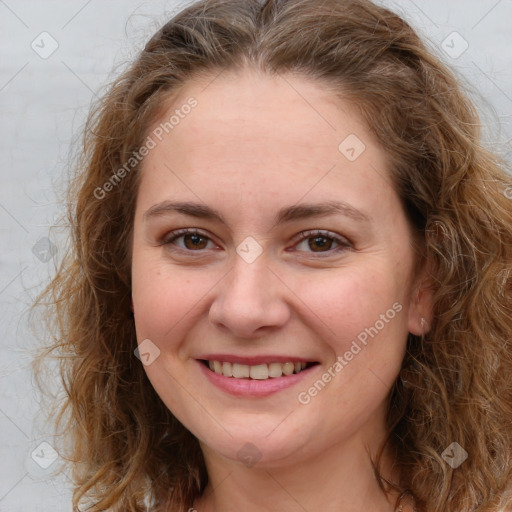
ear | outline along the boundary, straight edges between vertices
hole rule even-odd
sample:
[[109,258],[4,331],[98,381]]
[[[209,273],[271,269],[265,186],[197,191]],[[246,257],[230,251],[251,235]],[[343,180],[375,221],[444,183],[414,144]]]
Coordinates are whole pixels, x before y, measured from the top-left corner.
[[433,301],[434,297],[433,280],[433,266],[431,261],[426,261],[414,280],[410,298],[408,322],[408,331],[412,334],[420,336],[420,335],[428,333],[433,321]]

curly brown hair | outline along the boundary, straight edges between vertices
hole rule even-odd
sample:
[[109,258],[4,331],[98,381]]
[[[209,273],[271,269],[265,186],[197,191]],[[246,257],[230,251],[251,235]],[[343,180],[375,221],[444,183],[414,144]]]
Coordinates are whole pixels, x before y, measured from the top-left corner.
[[[131,309],[131,242],[140,163],[125,173],[118,172],[143,144],[147,132],[171,96],[194,77],[252,66],[271,74],[290,72],[315,79],[354,104],[392,162],[392,180],[421,243],[418,261],[430,260],[435,288],[433,321],[427,336],[409,335],[402,371],[389,395],[386,447],[391,448],[401,475],[398,485],[386,481],[379,471],[379,457],[374,461],[376,478],[384,491],[409,491],[415,496],[417,510],[428,512],[493,511],[512,510],[512,489],[512,200],[512,179],[497,156],[482,147],[478,115],[456,76],[429,50],[409,24],[389,10],[364,0],[200,0],[180,12],[155,34],[128,69],[111,86],[89,116],[75,172],[68,188],[67,222],[71,233],[70,244],[54,278],[33,306],[44,306],[45,318],[52,340],[36,362],[38,369],[47,356],[57,357],[66,398],[57,404],[57,424],[69,443],[63,453],[73,466],[75,510],[87,498],[92,510],[140,511],[168,506],[170,510],[187,509],[204,489],[208,478],[198,440],[174,417],[155,392],[134,352],[137,342]],[[455,440],[469,451],[469,458],[456,470],[447,465],[440,454]],[[97,190],[110,181],[108,198],[102,198]]]

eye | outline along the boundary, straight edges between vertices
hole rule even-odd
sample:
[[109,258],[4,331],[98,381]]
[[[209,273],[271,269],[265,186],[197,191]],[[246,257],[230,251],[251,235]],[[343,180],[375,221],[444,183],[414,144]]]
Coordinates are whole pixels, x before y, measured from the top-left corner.
[[[319,253],[329,255],[347,250],[352,247],[352,246],[348,240],[332,232],[323,230],[311,230],[302,232],[298,235],[299,243],[296,245],[294,250],[298,250],[308,252]],[[334,244],[338,245],[333,249]]]
[[[162,240],[161,245],[174,245],[184,251],[189,251],[198,252],[207,249],[217,247],[206,234],[195,228],[185,228],[170,233]],[[180,238],[182,243],[177,243]],[[211,243],[213,247],[207,245]]]
[[[294,241],[298,240],[292,251],[310,252],[327,256],[344,251],[352,247],[351,243],[346,239],[335,233],[323,230],[310,230],[299,233],[295,238]],[[176,250],[186,252],[201,252],[208,249],[216,248],[217,246],[208,235],[196,228],[185,228],[169,233],[160,243],[160,245],[168,246],[172,250]]]

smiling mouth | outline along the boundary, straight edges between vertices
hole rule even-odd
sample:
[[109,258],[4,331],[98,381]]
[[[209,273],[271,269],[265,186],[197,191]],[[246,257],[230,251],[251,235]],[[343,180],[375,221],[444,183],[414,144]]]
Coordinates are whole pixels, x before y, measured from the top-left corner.
[[319,364],[315,362],[308,363],[304,362],[286,362],[284,363],[274,362],[267,364],[248,365],[228,362],[205,360],[200,361],[216,374],[237,379],[267,380],[269,379],[289,376],[293,374],[297,374],[310,367]]

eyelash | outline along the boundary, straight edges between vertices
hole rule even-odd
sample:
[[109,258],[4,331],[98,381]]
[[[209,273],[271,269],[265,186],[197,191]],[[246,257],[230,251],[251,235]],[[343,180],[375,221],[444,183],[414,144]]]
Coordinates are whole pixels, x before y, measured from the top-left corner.
[[[316,253],[312,251],[310,253],[320,257],[330,256],[347,250],[352,248],[352,246],[348,240],[332,232],[324,230],[307,230],[298,234],[293,240],[295,245],[296,245],[310,238],[318,238],[322,237],[327,239],[331,239],[338,243],[339,247],[323,252]],[[170,233],[163,239],[159,245],[166,246],[172,246],[176,240],[188,234],[197,234],[213,242],[207,234],[196,228],[184,228]],[[207,249],[201,249],[197,251],[177,247],[169,249],[173,251],[189,253],[199,253],[198,256]]]

